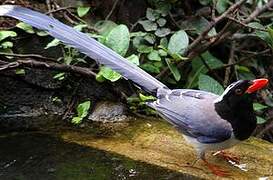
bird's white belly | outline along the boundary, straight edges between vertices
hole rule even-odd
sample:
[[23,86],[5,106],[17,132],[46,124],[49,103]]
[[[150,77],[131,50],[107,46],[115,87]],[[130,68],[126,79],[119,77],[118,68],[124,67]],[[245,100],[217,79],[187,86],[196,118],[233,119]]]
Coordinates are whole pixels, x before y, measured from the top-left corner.
[[200,153],[208,151],[217,151],[229,148],[241,142],[241,141],[236,139],[233,134],[232,134],[231,138],[219,143],[201,143],[196,140],[197,139],[189,136],[183,135],[183,136],[187,142],[191,145],[196,149],[198,153]]

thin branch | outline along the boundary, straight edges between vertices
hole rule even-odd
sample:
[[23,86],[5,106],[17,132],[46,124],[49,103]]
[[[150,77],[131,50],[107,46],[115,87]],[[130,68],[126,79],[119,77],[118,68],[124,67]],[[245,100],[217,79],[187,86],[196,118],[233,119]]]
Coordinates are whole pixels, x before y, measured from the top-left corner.
[[232,63],[226,64],[218,68],[215,69],[229,68],[228,67],[236,65],[248,60],[250,61],[254,59],[251,59],[251,58],[262,55],[263,54],[265,54],[271,51],[270,49],[266,49],[266,50],[259,52],[254,52],[250,54],[252,55],[248,56],[247,56],[236,62]]
[[68,6],[66,7],[61,7],[57,9],[52,10],[45,13],[45,14],[49,14],[56,13],[56,12],[65,10],[74,8],[76,7]]
[[248,17],[248,18],[243,21],[243,23],[247,24],[252,21],[261,14],[266,11],[270,9],[271,9],[271,8],[273,5],[273,0],[271,0],[262,7],[261,8],[257,7]]
[[[51,0],[46,0],[46,3],[48,11],[49,12],[52,10],[51,5]],[[53,14],[52,13],[48,13],[49,15],[49,16],[53,17]]]
[[[235,45],[235,41],[232,41],[231,44],[230,54],[229,57],[228,64],[234,63]],[[224,83],[223,83],[225,87],[229,84],[230,77],[231,71],[231,66],[230,66],[226,68],[225,72]]]
[[231,6],[221,15],[214,19],[214,21],[210,22],[210,23],[206,29],[189,45],[185,52],[185,56],[186,55],[191,51],[197,46],[200,45],[201,42],[208,33],[213,27],[224,19],[231,13],[233,12],[243,4],[246,0],[241,0]]
[[17,60],[17,61],[5,64],[0,66],[0,71],[6,70],[10,70],[16,68],[22,68],[26,67],[42,69],[47,69],[60,71],[67,72],[75,73],[83,75],[89,77],[95,77],[96,75],[96,73],[95,73],[88,68],[80,67],[78,66],[61,64],[50,62],[49,63],[36,61],[34,60]]
[[42,59],[44,60],[56,62],[57,61],[53,58],[47,57],[41,56],[43,55],[33,54],[20,54],[8,53],[0,52],[0,55],[7,56],[15,57],[26,58],[33,58]]
[[243,27],[256,30],[261,31],[263,31],[268,32],[266,31],[268,30],[264,29],[261,28],[248,26],[248,25],[232,17],[228,16],[227,18],[232,21],[242,26]]
[[116,0],[113,5],[112,8],[109,13],[106,17],[105,20],[109,20],[109,19],[112,15],[114,11],[115,10],[117,5],[119,1],[120,0]]
[[216,79],[221,82],[223,81],[220,76],[217,75],[214,70],[210,68],[210,67],[204,58],[200,55],[201,56],[197,56],[200,57],[201,60],[204,65],[208,70],[209,72],[213,74]]

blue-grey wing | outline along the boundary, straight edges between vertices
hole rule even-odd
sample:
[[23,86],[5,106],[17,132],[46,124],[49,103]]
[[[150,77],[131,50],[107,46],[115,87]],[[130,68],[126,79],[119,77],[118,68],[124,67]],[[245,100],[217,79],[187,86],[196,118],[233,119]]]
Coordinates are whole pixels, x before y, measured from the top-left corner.
[[173,90],[163,96],[162,94],[157,101],[147,104],[157,110],[165,119],[171,123],[180,131],[184,134],[196,138],[199,142],[206,143],[215,143],[220,142],[226,140],[230,138],[232,133],[232,129],[231,125],[228,121],[221,119],[221,118],[214,109],[214,105],[213,101],[219,96],[212,93],[196,90],[179,89],[177,90]]

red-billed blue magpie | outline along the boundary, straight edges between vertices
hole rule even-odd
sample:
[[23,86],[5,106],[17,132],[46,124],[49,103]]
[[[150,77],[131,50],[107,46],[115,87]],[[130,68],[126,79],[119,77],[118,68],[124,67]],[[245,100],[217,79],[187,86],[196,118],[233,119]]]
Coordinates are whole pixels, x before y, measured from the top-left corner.
[[2,5],[0,8],[0,15],[16,18],[26,23],[39,29],[47,31],[50,35],[71,46],[83,53],[94,59],[98,62],[107,66],[118,72],[124,77],[131,80],[144,90],[157,96],[157,101],[146,103],[151,107],[157,111],[163,118],[175,126],[183,135],[188,142],[193,145],[196,150],[198,155],[208,166],[213,172],[219,175],[225,173],[206,161],[205,152],[212,150],[222,150],[230,147],[250,137],[256,126],[256,118],[252,104],[252,95],[258,90],[262,88],[268,83],[268,79],[244,80],[240,80],[228,86],[221,96],[204,91],[188,89],[170,89],[165,85],[150,75],[115,52],[89,36],[72,28],[62,23],[54,18],[32,10],[18,6],[8,5]]

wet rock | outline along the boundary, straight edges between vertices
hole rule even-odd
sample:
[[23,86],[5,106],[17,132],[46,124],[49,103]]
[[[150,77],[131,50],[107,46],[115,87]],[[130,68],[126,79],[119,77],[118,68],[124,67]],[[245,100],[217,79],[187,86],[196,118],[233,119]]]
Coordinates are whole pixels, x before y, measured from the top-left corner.
[[96,105],[94,110],[90,116],[88,118],[89,120],[103,122],[118,122],[125,121],[127,118],[126,113],[127,109],[124,104],[120,103],[111,102],[107,101],[103,101],[101,102],[100,102]]
[[[64,140],[99,149],[123,155],[135,160],[141,161],[179,172],[192,177],[204,179],[220,179],[212,174],[210,170],[206,167],[202,161],[198,161],[194,166],[190,166],[196,159],[196,155],[194,149],[189,145],[185,141],[179,132],[178,132],[170,125],[158,119],[153,120],[143,119],[136,119],[121,131],[111,136],[105,136],[102,132],[102,136],[98,136],[98,133],[95,134],[69,131],[61,133]],[[267,142],[256,138],[250,138],[250,139],[226,151],[240,157],[240,164],[235,166],[235,165],[209,153],[207,153],[207,160],[215,165],[219,166],[225,170],[229,171],[230,175],[225,179],[258,179],[262,177],[266,179],[273,179],[273,144]]]

